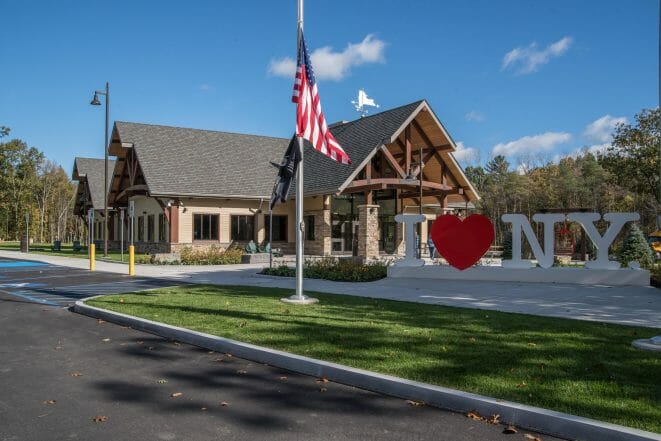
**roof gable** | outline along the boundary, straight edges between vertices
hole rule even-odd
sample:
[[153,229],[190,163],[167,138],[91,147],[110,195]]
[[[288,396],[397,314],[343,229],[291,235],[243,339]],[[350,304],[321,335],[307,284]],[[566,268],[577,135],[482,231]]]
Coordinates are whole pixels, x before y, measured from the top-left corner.
[[335,125],[330,129],[337,140],[350,157],[352,162],[349,166],[343,165],[317,152],[313,152],[312,146],[308,144],[304,158],[304,164],[305,194],[335,193],[355,172],[359,171],[364,160],[380,146],[391,142],[391,139],[424,101],[420,100],[412,103],[342,124]]
[[[104,209],[104,171],[105,159],[75,157],[74,166],[71,179],[79,181],[79,186],[85,181],[89,189],[89,193],[92,201],[92,207],[96,210]],[[114,160],[108,159],[108,187],[112,179],[112,174],[115,164]]]

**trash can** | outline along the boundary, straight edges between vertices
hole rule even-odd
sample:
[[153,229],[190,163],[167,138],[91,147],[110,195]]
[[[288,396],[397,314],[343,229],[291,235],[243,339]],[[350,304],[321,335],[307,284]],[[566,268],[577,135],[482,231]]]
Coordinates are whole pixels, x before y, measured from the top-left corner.
[[29,239],[27,235],[23,235],[22,237],[21,235],[20,246],[20,251],[26,253],[28,252],[29,248]]

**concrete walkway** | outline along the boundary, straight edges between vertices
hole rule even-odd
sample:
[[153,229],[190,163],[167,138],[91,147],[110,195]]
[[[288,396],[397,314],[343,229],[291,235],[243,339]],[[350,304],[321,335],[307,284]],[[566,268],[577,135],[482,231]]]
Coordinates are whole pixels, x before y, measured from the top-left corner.
[[[375,282],[363,283],[334,282],[322,280],[306,279],[304,283],[305,290],[378,298],[520,313],[661,328],[661,290],[651,287],[622,287],[496,282],[445,281],[414,279],[383,279]],[[185,266],[175,265],[136,265],[136,276],[162,278],[197,283],[275,287],[294,289],[295,283],[293,278],[270,277],[257,274],[263,265]],[[12,251],[0,251],[0,257],[35,260],[52,264],[78,268],[88,268],[88,261],[84,259],[23,253]],[[129,266],[123,264],[96,261],[96,270],[126,274]]]

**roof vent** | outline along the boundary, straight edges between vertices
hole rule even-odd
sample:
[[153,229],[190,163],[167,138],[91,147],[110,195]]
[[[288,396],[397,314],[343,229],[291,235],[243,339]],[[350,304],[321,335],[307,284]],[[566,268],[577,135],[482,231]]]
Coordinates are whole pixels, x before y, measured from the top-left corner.
[[328,126],[328,128],[333,128],[342,125],[346,124],[350,121],[343,120],[341,121],[340,121],[333,123]]

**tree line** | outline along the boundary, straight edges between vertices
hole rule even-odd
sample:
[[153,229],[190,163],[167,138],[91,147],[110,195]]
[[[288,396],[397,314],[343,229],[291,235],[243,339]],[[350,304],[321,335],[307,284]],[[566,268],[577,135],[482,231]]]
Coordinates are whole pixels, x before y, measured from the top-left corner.
[[[641,217],[640,227],[647,234],[659,228],[656,221],[661,209],[660,166],[660,133],[661,114],[658,108],[644,110],[635,116],[635,124],[620,124],[614,130],[612,144],[604,150],[592,154],[586,147],[576,155],[564,157],[556,163],[548,161],[542,164],[521,163],[515,171],[504,156],[496,156],[483,166],[471,166],[464,170],[482,198],[477,204],[478,211],[490,218],[496,229],[496,244],[502,244],[507,235],[508,225],[501,222],[501,215],[507,213],[522,213],[531,218],[533,214],[551,209],[566,210],[585,209],[601,213],[612,212],[639,212]],[[569,224],[567,228],[577,236],[579,226]],[[603,229],[607,225],[597,225]]]
[[10,131],[8,127],[0,126],[0,238],[4,240],[18,240],[29,230],[30,237],[40,243],[49,243],[55,240],[69,241],[80,237],[84,224],[73,215],[75,188],[66,171],[60,166],[45,158],[45,154],[34,147],[30,147],[21,139],[9,139]]

